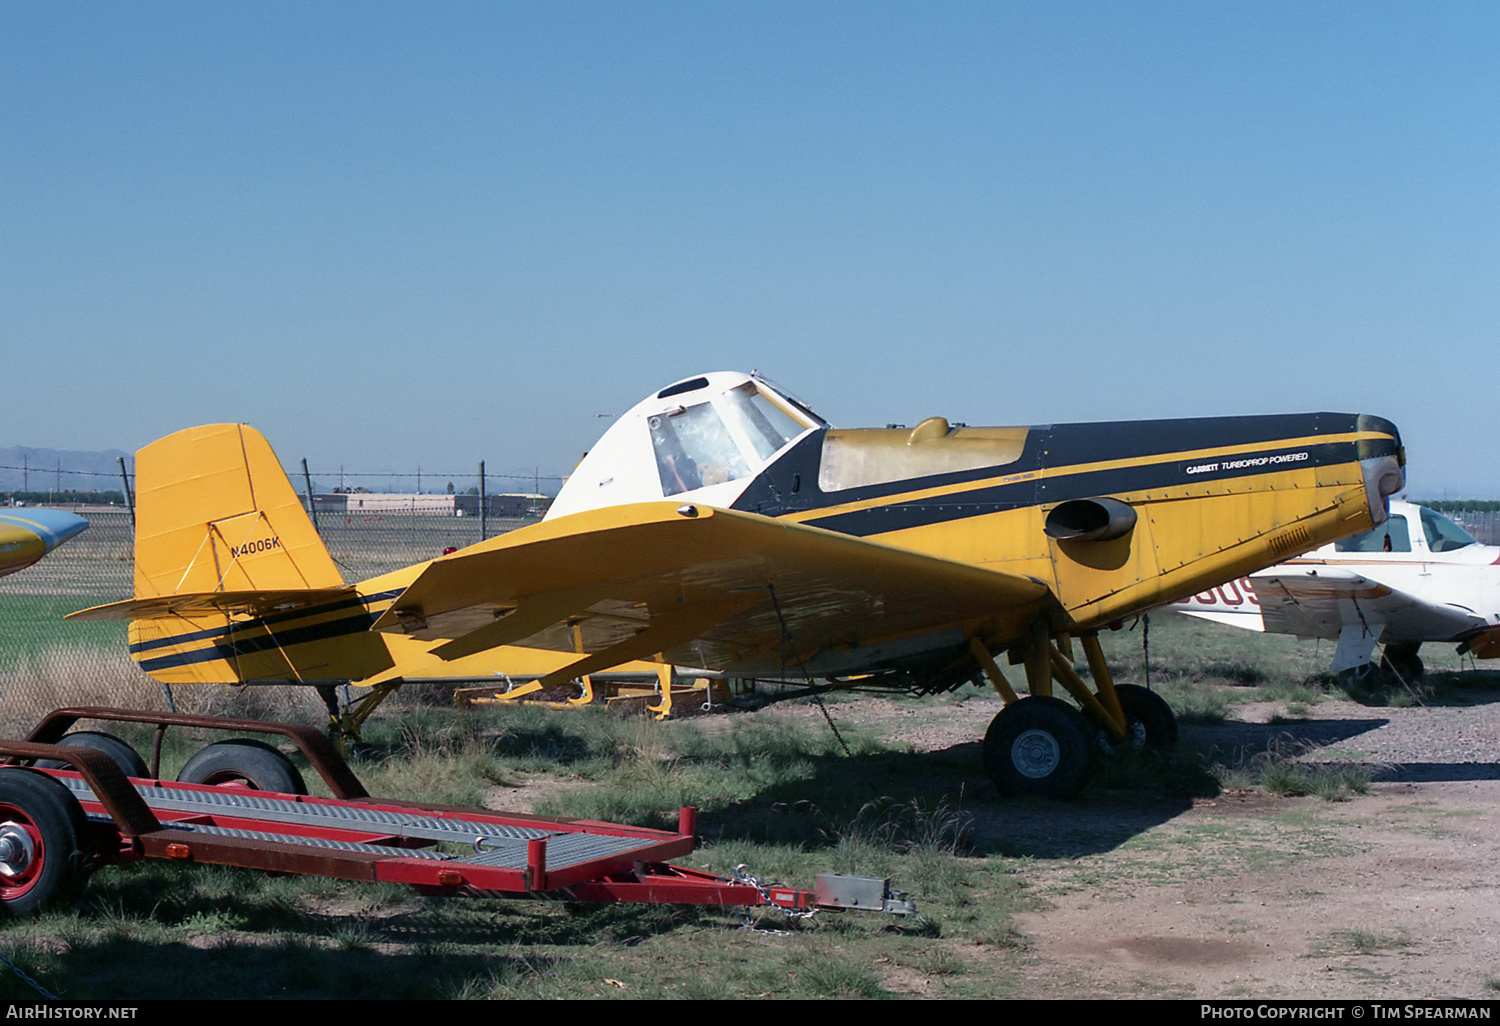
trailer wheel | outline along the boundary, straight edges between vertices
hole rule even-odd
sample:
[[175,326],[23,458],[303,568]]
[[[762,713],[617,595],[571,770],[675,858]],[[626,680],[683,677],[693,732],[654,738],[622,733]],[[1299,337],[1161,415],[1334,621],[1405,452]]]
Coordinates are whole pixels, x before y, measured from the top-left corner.
[[304,795],[309,792],[297,768],[280,752],[265,743],[249,739],[231,739],[209,745],[190,758],[177,777],[178,782],[257,790],[289,794]]
[[1003,795],[1072,798],[1081,790],[1090,772],[1093,741],[1088,723],[1077,709],[1055,697],[1029,696],[1005,707],[992,722],[982,744],[985,771]]
[[46,908],[71,906],[85,886],[91,863],[88,853],[81,847],[87,831],[86,820],[78,802],[65,786],[46,775],[19,768],[0,771],[0,905],[11,915],[26,916]]
[[[77,731],[66,735],[56,744],[72,747],[93,748],[106,754],[127,777],[145,778],[150,774],[143,758],[125,741],[108,733],[89,731]],[[72,768],[60,760],[37,760],[37,768],[58,769]]]

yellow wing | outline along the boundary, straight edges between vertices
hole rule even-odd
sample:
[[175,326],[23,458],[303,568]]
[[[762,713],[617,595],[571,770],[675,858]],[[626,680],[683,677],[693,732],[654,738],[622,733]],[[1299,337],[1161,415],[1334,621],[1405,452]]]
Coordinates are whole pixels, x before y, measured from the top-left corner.
[[[1056,604],[1041,582],[762,516],[704,506],[649,503],[594,510],[524,528],[429,564],[377,620],[373,629],[444,643],[430,650],[434,660],[451,660],[505,644],[583,653],[585,657],[552,675],[559,681],[643,657],[744,675],[810,672],[819,676],[867,672],[925,653],[962,650],[972,635],[992,644],[1023,636],[1027,625]],[[414,676],[421,669],[408,666],[398,672]]]

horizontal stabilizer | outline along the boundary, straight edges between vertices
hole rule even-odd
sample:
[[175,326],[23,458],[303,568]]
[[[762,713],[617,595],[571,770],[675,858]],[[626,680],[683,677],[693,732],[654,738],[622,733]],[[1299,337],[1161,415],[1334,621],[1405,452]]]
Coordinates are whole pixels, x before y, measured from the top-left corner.
[[282,611],[300,610],[357,598],[357,592],[352,586],[335,588],[270,590],[264,591],[203,592],[127,600],[80,610],[65,616],[66,620],[143,620],[198,616],[206,614],[239,614],[259,617]]

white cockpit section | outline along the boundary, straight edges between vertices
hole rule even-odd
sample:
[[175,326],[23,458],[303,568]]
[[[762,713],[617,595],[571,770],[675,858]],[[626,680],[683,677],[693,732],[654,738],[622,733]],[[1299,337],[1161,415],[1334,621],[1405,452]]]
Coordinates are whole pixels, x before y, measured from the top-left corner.
[[1357,553],[1366,556],[1388,557],[1397,563],[1432,557],[1478,546],[1472,552],[1441,561],[1448,562],[1492,562],[1493,558],[1471,535],[1451,520],[1425,507],[1398,500],[1391,500],[1389,520],[1373,530],[1352,536],[1334,544],[1329,552],[1318,550],[1316,555],[1336,559],[1348,558],[1338,554]]
[[602,507],[670,498],[728,508],[764,468],[806,433],[828,425],[803,404],[756,375],[737,372],[715,372],[678,381],[642,401],[617,420],[579,464],[551,506],[546,519]]

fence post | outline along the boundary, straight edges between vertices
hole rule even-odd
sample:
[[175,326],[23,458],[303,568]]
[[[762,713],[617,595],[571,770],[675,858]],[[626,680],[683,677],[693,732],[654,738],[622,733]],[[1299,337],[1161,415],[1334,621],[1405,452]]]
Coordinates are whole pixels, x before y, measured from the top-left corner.
[[124,457],[117,458],[121,473],[124,499],[133,532],[135,527],[135,513],[133,499]]
[[480,527],[480,542],[487,539],[487,502],[485,480],[485,460],[479,460],[479,505]]
[[305,485],[309,517],[316,532],[321,533],[318,528],[315,504],[306,457],[303,457],[301,463]]

